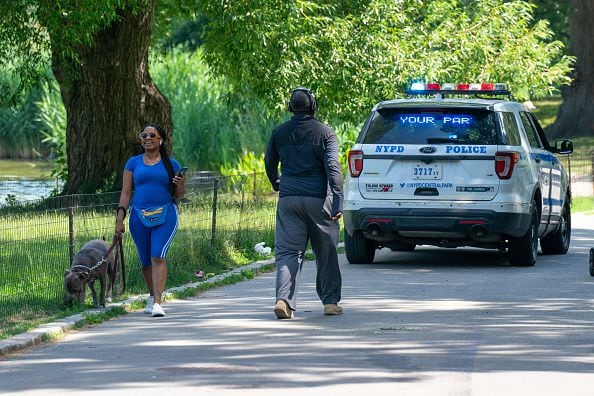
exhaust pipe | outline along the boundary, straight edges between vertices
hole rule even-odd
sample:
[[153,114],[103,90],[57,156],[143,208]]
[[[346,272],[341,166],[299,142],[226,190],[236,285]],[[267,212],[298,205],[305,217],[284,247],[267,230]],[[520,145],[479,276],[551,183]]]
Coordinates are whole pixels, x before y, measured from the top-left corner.
[[481,225],[476,224],[471,227],[470,231],[471,233],[471,237],[479,239],[485,236],[488,232],[485,227]]
[[380,233],[380,226],[376,223],[369,223],[366,228],[366,232],[372,236],[377,237]]

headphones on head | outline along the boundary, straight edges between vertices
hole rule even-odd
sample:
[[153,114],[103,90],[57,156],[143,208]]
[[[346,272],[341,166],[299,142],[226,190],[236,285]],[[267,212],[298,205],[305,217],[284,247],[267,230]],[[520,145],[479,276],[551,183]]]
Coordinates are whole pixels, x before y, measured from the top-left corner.
[[296,88],[291,91],[290,99],[287,106],[287,110],[291,112],[295,112],[293,108],[292,107],[291,103],[294,93],[300,91],[306,93],[307,96],[309,100],[309,104],[308,108],[304,110],[299,110],[302,111],[313,111],[313,112],[317,111],[317,102],[314,95],[313,94],[308,88],[301,86]]

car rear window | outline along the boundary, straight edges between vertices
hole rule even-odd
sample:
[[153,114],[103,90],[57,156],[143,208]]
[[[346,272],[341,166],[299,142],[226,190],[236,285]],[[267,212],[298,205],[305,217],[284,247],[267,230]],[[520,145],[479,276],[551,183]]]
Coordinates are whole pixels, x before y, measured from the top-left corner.
[[367,144],[481,144],[493,145],[498,143],[496,119],[492,111],[477,109],[428,109],[416,108],[412,109],[392,108],[390,109],[379,109],[371,119],[362,143]]

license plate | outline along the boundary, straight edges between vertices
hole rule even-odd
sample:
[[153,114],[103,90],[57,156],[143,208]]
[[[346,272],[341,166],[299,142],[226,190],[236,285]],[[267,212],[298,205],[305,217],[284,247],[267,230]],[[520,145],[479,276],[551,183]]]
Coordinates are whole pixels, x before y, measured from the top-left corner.
[[440,164],[426,165],[428,164],[418,164],[412,168],[412,179],[433,180],[438,180],[442,179],[442,165]]

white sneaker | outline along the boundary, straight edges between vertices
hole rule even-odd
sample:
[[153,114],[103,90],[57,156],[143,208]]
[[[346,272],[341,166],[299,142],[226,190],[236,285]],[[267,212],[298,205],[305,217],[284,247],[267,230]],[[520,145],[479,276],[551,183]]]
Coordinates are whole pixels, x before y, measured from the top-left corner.
[[152,314],[154,301],[154,296],[149,296],[147,299],[147,303],[145,308],[144,311],[145,314]]
[[165,312],[163,309],[158,303],[154,303],[151,315],[153,317],[163,317],[165,316]]

